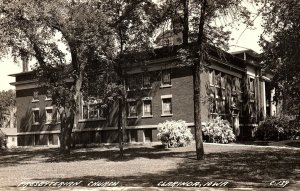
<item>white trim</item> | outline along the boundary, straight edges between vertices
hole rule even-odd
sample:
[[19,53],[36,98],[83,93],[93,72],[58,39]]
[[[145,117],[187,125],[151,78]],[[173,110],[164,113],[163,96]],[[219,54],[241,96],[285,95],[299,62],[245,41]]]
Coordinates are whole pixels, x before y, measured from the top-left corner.
[[60,130],[56,130],[52,131],[41,131],[27,132],[18,132],[17,135],[28,135],[43,134],[59,134],[60,132]]
[[127,102],[136,102],[138,100],[130,98],[129,98],[128,97]]
[[262,76],[262,79],[268,82],[272,81],[271,80],[271,79],[265,76]]
[[142,99],[143,101],[146,100],[152,100],[152,97],[143,97]]
[[48,110],[52,109],[52,111],[54,107],[52,106],[49,106],[45,107],[45,110]]
[[32,111],[37,111],[38,110],[39,112],[40,108],[35,107],[37,108],[32,108]]
[[169,117],[173,116],[173,114],[161,114],[161,117]]
[[161,95],[161,99],[165,99],[172,98],[172,94],[168,94],[170,95]]
[[107,119],[105,118],[99,117],[101,118],[89,119],[79,119],[78,122],[82,123],[83,122],[96,121],[104,121]]
[[[72,132],[77,132],[94,131],[99,131],[114,130],[118,130],[118,127],[102,127],[100,128],[95,128],[77,129],[73,129]],[[18,132],[17,135],[27,135],[44,134],[59,134],[60,132],[60,130],[55,130],[51,131],[43,131],[25,132]],[[144,125],[140,126],[127,126],[126,129],[154,129],[158,127],[158,125]],[[187,127],[194,126],[194,123],[186,123]],[[204,125],[207,123],[203,122],[202,121],[202,125]]]
[[37,99],[33,99],[32,102],[33,103],[39,102],[39,100]]
[[172,83],[171,85],[162,85],[161,83],[160,88],[168,88],[172,87]]
[[144,116],[143,114],[142,118],[153,118],[153,115],[148,115]]

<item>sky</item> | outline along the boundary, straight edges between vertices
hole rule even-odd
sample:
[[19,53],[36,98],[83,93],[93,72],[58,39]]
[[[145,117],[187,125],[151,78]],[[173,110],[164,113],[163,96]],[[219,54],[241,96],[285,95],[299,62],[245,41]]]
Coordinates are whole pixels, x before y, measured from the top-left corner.
[[[260,16],[255,19],[254,25],[255,26],[251,28],[247,28],[246,26],[242,24],[234,29],[231,30],[232,34],[231,35],[232,40],[229,41],[230,47],[229,52],[237,51],[245,49],[251,49],[259,53],[261,52],[261,49],[258,43],[260,34],[261,34],[263,30],[261,26],[261,24],[262,20]],[[5,57],[0,59],[0,91],[5,90],[11,89],[15,89],[14,87],[9,84],[10,83],[15,81],[15,78],[7,75],[22,72],[21,64],[20,60],[18,63],[14,63],[12,58],[8,57]]]

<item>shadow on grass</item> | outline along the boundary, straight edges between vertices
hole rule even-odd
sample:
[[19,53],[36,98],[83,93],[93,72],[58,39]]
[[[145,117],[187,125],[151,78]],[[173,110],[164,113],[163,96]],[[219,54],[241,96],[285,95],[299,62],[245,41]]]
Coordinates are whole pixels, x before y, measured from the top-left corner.
[[[182,149],[169,149],[153,147],[134,147],[125,149],[124,166],[130,160],[137,158],[159,159],[168,160],[174,160],[179,158],[176,168],[171,170],[155,169],[154,173],[135,174],[128,176],[118,176],[118,174],[112,177],[100,176],[79,176],[60,179],[52,179],[46,181],[84,181],[83,185],[87,185],[91,181],[120,181],[120,186],[155,186],[161,181],[201,181],[224,180],[231,182],[231,187],[236,186],[234,182],[240,182],[237,184],[254,183],[261,183],[278,179],[300,180],[300,154],[299,150],[283,149],[276,149],[268,148],[253,150],[238,150],[209,153],[205,154],[205,160],[201,161],[195,160],[195,152]],[[13,153],[5,153],[0,158],[0,167],[10,165],[14,165],[23,164],[32,160],[43,163],[52,162],[74,162],[78,161],[104,159],[110,161],[118,161],[118,148],[114,148],[107,150],[96,151],[92,149],[80,149],[73,151],[69,157],[58,155],[58,149],[41,149],[34,151],[17,151]],[[105,174],[100,168],[98,174]],[[151,168],[151,163],[148,167]],[[5,163],[7,159],[8,163]]]
[[[46,180],[49,181],[83,181],[82,185],[87,186],[89,182],[118,181],[121,183],[117,186],[141,186],[145,187],[150,186],[157,186],[158,183],[162,181],[198,181],[202,182],[215,181],[229,181],[229,187],[244,186],[254,186],[256,184],[268,186],[266,182],[278,179],[298,180],[300,180],[299,169],[300,171],[300,153],[296,151],[269,150],[259,151],[245,151],[222,153],[213,153],[207,154],[204,161],[199,161],[195,160],[195,152],[176,153],[170,152],[166,155],[165,153],[163,157],[170,157],[166,160],[171,160],[176,157],[183,157],[184,159],[178,164],[176,169],[165,171],[157,170],[157,173],[142,174],[138,174],[127,176],[118,176],[118,174],[112,177],[100,176],[92,176],[72,177],[61,179]],[[154,153],[149,154],[153,156],[159,157]],[[100,168],[99,170],[99,174],[103,174]]]

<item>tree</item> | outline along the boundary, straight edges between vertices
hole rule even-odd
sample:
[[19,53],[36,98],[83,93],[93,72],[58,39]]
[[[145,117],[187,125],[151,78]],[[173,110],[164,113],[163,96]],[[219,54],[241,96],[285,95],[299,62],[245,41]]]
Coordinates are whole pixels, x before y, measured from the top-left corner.
[[[110,38],[111,31],[108,27],[107,18],[102,10],[92,2],[86,1],[49,1],[31,0],[27,1],[23,0],[13,0],[11,1],[3,1],[0,6],[1,21],[1,47],[4,47],[2,53],[10,53],[16,58],[20,57],[28,59],[33,56],[37,61],[36,68],[37,76],[41,85],[46,87],[52,91],[53,97],[53,102],[58,106],[61,120],[61,133],[60,137],[61,149],[61,153],[68,154],[70,151],[71,135],[74,124],[75,116],[78,115],[83,85],[83,78],[88,63],[93,60],[96,60],[103,65],[108,64],[107,60],[112,60],[111,50],[107,48],[114,49],[113,44]],[[70,53],[71,59],[69,63],[66,60],[66,53],[59,47],[63,44],[65,44]]]
[[[3,4],[0,9],[3,16],[1,20],[2,34],[1,43],[11,49],[6,49],[1,52],[10,51],[15,58],[20,57],[24,60],[34,56],[37,60],[36,73],[41,85],[52,91],[52,99],[59,109],[61,124],[61,133],[60,137],[61,153],[70,153],[71,136],[73,124],[77,125],[79,109],[82,96],[86,99],[90,96],[102,97],[105,102],[114,101],[119,103],[119,137],[121,156],[123,155],[123,133],[126,117],[124,113],[126,94],[124,83],[126,76],[123,72],[124,64],[123,55],[148,49],[150,33],[154,30],[154,24],[155,19],[150,16],[155,14],[155,5],[148,0],[130,1],[126,0],[104,1],[65,1],[61,0],[53,1],[29,0],[14,0]],[[71,58],[69,64],[66,58],[66,53],[60,47],[61,43],[66,46]]]
[[16,121],[15,118],[15,91],[11,90],[7,90],[9,91],[1,91],[0,94],[0,127],[9,127],[14,128],[15,126]]
[[[201,113],[201,73],[207,65],[208,56],[208,51],[211,45],[227,50],[228,47],[227,42],[228,41],[230,32],[226,31],[223,22],[226,25],[230,25],[226,18],[233,21],[239,19],[247,24],[251,24],[249,15],[250,13],[242,3],[242,0],[233,0],[227,1],[217,0],[213,1],[207,0],[167,0],[164,4],[167,14],[171,16],[169,18],[179,17],[181,22],[183,37],[183,47],[180,51],[182,62],[192,67],[193,76],[194,102],[194,121],[195,129],[196,151],[197,159],[200,160],[204,159],[204,152],[202,136]],[[188,48],[188,42],[192,42],[196,42],[194,46]],[[221,24],[217,24],[218,20]]]
[[261,37],[261,45],[263,49],[263,56],[266,69],[274,72],[274,76],[272,81],[272,85],[275,89],[276,94],[274,98],[278,101],[283,100],[283,113],[287,114],[298,115],[300,114],[300,71],[300,67],[299,63],[300,59],[299,51],[300,45],[300,15],[299,11],[300,7],[300,2],[296,0],[284,1],[266,0],[266,5],[263,14],[264,24],[263,22],[264,32]]

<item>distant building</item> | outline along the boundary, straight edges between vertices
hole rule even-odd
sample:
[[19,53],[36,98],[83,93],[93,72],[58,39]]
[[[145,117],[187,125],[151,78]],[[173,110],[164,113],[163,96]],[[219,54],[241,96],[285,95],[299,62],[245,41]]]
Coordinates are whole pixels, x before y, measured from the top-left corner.
[[0,128],[0,134],[1,134],[5,137],[6,147],[9,148],[17,147],[18,146],[17,139],[17,129],[15,128]]

